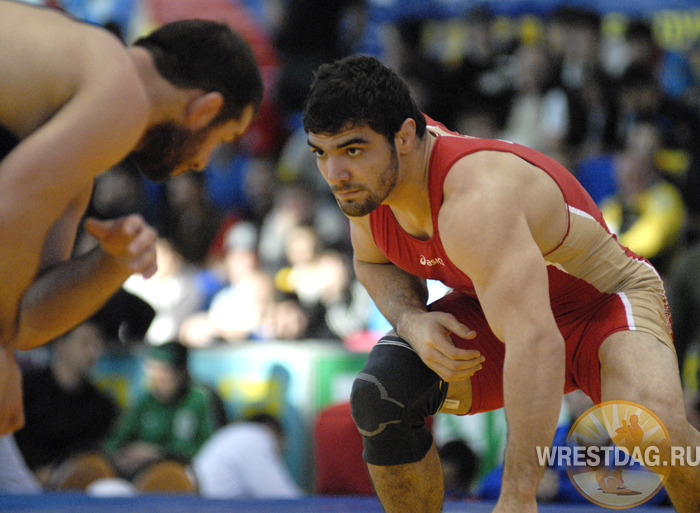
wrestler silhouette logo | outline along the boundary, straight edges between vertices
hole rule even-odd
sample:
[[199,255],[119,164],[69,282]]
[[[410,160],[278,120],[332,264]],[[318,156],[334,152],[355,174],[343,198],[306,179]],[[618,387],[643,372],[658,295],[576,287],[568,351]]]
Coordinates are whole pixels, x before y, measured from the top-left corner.
[[668,459],[670,445],[668,432],[663,424],[651,411],[636,403],[625,401],[608,401],[590,408],[573,425],[567,437],[572,456],[566,466],[569,477],[578,491],[593,503],[610,508],[629,508],[646,502],[661,489],[670,471]]

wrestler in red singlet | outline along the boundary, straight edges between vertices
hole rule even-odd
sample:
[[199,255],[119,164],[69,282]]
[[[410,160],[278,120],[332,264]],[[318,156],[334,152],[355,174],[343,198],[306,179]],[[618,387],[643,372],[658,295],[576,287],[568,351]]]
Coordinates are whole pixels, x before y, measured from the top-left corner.
[[601,213],[586,191],[562,165],[537,151],[506,141],[480,139],[453,133],[426,116],[429,130],[436,138],[429,163],[429,189],[433,234],[429,240],[419,240],[405,232],[395,219],[389,207],[381,205],[369,215],[375,244],[392,263],[411,274],[427,279],[439,280],[456,291],[430,307],[451,313],[477,333],[475,340],[453,339],[458,346],[478,350],[486,357],[487,365],[472,377],[472,405],[471,414],[503,407],[503,362],[505,347],[491,331],[477,300],[471,280],[450,261],[442,246],[438,225],[438,217],[443,195],[443,183],[452,166],[465,155],[480,151],[495,151],[511,153],[546,172],[556,183],[561,191],[569,214],[569,225],[566,235],[555,249],[544,255],[547,264],[551,305],[560,330],[566,341],[566,393],[581,387],[596,403],[601,401],[598,348],[609,335],[619,330],[638,330],[650,333],[672,347],[670,317],[661,280],[650,263],[619,244],[606,226]]

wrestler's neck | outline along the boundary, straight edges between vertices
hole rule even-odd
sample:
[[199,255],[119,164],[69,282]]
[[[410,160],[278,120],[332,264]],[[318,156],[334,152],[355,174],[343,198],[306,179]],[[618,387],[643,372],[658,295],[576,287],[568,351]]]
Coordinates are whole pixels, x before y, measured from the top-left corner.
[[397,184],[387,202],[403,229],[414,236],[423,239],[431,237],[433,230],[430,206],[429,181],[429,166],[431,153],[436,139],[434,135],[427,131],[422,139],[416,138],[412,151],[399,156],[399,175]]

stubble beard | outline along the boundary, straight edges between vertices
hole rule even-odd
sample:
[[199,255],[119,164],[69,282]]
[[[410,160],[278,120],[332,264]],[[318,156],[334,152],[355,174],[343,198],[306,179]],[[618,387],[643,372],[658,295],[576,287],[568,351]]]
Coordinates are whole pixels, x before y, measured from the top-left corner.
[[[395,148],[392,144],[389,165],[381,176],[374,191],[364,188],[362,189],[369,194],[363,201],[353,200],[346,201],[336,198],[337,203],[344,214],[350,217],[362,217],[367,215],[376,209],[388,196],[393,190],[397,182],[398,174],[398,160]],[[353,189],[352,185],[347,189]]]

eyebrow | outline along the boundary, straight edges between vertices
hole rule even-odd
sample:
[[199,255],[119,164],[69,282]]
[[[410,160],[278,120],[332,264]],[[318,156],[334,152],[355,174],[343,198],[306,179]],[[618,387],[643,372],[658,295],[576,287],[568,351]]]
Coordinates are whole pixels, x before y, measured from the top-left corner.
[[[350,139],[335,146],[335,149],[340,149],[357,144],[367,144],[370,142],[366,139],[361,137],[355,137]],[[311,141],[307,139],[307,143],[311,148],[318,149],[323,149],[315,145]]]

